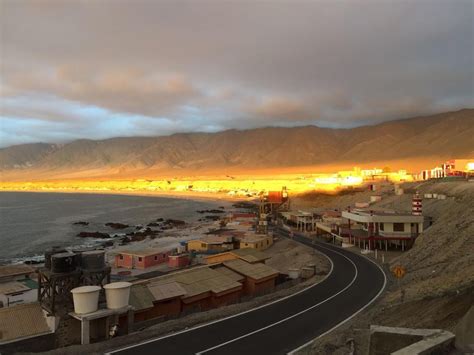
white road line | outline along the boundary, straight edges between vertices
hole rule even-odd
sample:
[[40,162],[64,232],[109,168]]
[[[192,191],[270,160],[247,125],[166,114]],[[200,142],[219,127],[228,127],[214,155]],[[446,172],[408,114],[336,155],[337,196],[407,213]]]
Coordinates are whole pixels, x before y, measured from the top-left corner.
[[196,355],[200,355],[205,353],[219,348],[242,339],[265,330],[287,321],[298,316],[307,312],[321,305],[334,298],[345,291],[353,285],[358,276],[358,271],[357,267],[353,261],[346,256],[340,253],[330,249],[327,249],[342,256],[351,262],[354,267],[356,272],[354,277],[351,281],[346,287],[324,300],[314,305],[292,315],[288,317],[275,322],[251,332],[212,347],[201,351],[196,353]]
[[313,339],[306,343],[291,351],[286,354],[290,355],[293,355],[304,348],[308,346],[316,340],[326,335],[339,327],[350,320],[361,312],[375,301],[381,294],[384,290],[386,286],[387,280],[386,275],[382,268],[379,265],[369,258],[365,258],[375,264],[380,270],[382,273],[384,277],[384,283],[381,289],[375,297],[368,303],[361,308],[356,312],[330,329]]
[[[105,353],[106,354],[112,354],[117,353],[121,351],[133,348],[150,343],[154,342],[188,332],[220,322],[236,317],[240,316],[247,313],[252,312],[257,310],[285,300],[289,298],[293,297],[314,287],[320,284],[326,280],[332,273],[334,268],[334,264],[330,258],[322,253],[320,254],[327,258],[331,265],[329,273],[319,282],[309,286],[301,290],[287,296],[251,309],[232,315],[222,318],[206,323],[187,329],[156,338],[151,339],[140,343],[121,348]],[[335,252],[333,250],[320,246],[322,248]]]

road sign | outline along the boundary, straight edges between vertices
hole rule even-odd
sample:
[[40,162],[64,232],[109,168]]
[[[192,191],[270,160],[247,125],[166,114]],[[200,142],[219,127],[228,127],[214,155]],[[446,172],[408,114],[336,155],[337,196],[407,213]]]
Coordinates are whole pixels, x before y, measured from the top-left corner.
[[403,277],[404,276],[406,272],[404,268],[401,266],[399,265],[395,267],[394,268],[392,271],[396,278],[397,277],[399,279]]

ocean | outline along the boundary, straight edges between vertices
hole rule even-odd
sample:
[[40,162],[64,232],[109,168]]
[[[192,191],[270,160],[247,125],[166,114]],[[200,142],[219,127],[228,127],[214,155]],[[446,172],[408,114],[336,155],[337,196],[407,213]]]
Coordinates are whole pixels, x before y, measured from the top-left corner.
[[[104,226],[105,223],[115,222],[133,225],[145,225],[159,218],[169,218],[185,220],[187,222],[196,222],[202,215],[196,212],[198,210],[211,209],[226,203],[220,201],[194,200],[164,197],[98,194],[52,193],[15,192],[0,192],[0,263],[20,262],[25,259],[41,255],[48,248],[53,246],[70,247],[87,246],[96,244],[100,241],[75,237],[81,231],[93,232],[97,231],[112,234],[123,233],[123,231]],[[78,221],[90,222],[88,226],[74,225]]]

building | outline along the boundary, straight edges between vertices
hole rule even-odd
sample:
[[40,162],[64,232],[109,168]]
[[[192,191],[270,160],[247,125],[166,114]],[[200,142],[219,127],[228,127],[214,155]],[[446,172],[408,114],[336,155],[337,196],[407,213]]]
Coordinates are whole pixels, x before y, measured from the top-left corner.
[[273,290],[279,273],[278,271],[262,263],[251,264],[239,259],[225,261],[223,265],[227,268],[245,277],[243,284],[243,293],[246,295],[256,295],[265,293]]
[[180,254],[176,255],[169,255],[168,258],[168,266],[171,268],[178,268],[188,266],[190,263],[190,258],[189,254]]
[[21,264],[16,265],[10,265],[0,266],[0,283],[11,281],[17,281],[26,279],[30,279],[35,274],[35,270],[31,267],[27,265]]
[[[180,315],[182,313],[187,313],[206,310],[228,304],[238,302],[242,294],[243,284],[235,280],[242,278],[238,275],[230,271],[219,269],[212,269],[208,267],[200,267],[173,273],[145,281],[133,286],[132,289],[135,294],[132,298],[131,304],[140,309],[136,314],[137,321],[141,321],[163,317],[172,317]],[[144,298],[145,302],[141,301],[140,298]]]
[[246,248],[242,249],[238,249],[227,252],[211,255],[206,256],[204,259],[204,263],[209,264],[217,264],[222,263],[225,261],[231,260],[240,259],[252,264],[262,262],[260,263],[265,263],[266,260],[270,258],[261,252],[256,249],[250,248]]
[[51,349],[54,344],[54,333],[52,328],[48,324],[47,317],[40,304],[36,302],[35,303],[23,304],[0,309],[0,351],[3,353],[14,353],[29,349],[34,349],[38,351],[43,351]]
[[0,302],[4,308],[19,304],[35,302],[37,301],[37,294],[38,284],[36,279],[31,278],[36,276],[34,269],[26,265],[8,265],[4,266],[0,266]]
[[287,224],[296,227],[297,231],[308,232],[315,231],[316,227],[316,223],[320,220],[320,216],[314,213],[305,211],[292,211],[290,212],[282,212],[281,214],[283,221]]
[[339,231],[340,236],[348,239],[348,243],[358,245],[359,247],[371,249],[388,249],[389,244],[404,250],[412,245],[415,239],[423,230],[424,217],[421,215],[414,215],[410,213],[399,213],[392,211],[371,211],[359,209],[352,209],[342,212],[342,216],[347,222]]
[[246,236],[242,238],[240,238],[239,243],[239,248],[242,249],[246,248],[250,248],[258,250],[264,250],[271,246],[273,243],[273,236],[269,235],[249,235],[251,236]]
[[234,244],[233,237],[219,236],[214,236],[210,235],[199,239],[191,240],[187,242],[187,247],[188,251],[192,251],[206,253],[216,253],[234,249]]
[[165,251],[158,249],[146,249],[144,250],[127,250],[118,252],[115,256],[115,268],[143,269],[167,262],[171,251]]
[[241,259],[228,260],[223,263],[211,266],[203,266],[175,272],[143,281],[137,281],[131,288],[130,303],[135,309],[135,322],[141,322],[153,319],[176,317],[181,315],[199,311],[203,311],[230,304],[239,302],[243,295],[253,295],[273,291],[279,272],[271,267],[256,261],[264,259],[257,251],[236,254],[256,262],[249,263]]

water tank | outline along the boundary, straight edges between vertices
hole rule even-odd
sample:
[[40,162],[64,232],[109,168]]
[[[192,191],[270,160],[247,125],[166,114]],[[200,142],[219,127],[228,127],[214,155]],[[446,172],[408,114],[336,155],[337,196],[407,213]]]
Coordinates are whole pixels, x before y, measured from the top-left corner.
[[73,295],[74,309],[75,313],[79,314],[83,314],[95,312],[98,308],[98,304],[99,296],[101,288],[98,286],[83,286],[72,289],[71,292]]
[[106,293],[107,309],[119,309],[128,306],[129,304],[130,289],[132,284],[128,282],[116,282],[105,285],[104,288]]
[[298,279],[300,275],[300,272],[298,268],[289,268],[288,270],[288,274],[290,279]]
[[100,270],[104,268],[105,266],[105,252],[102,250],[95,250],[91,251],[86,251],[81,254],[81,265],[82,269],[91,271],[92,270]]
[[309,267],[303,267],[301,270],[301,276],[303,279],[307,279],[312,277],[314,274],[314,269]]
[[51,256],[55,254],[62,253],[63,253],[67,251],[63,248],[56,246],[53,247],[48,249],[47,249],[45,253],[45,266],[47,269],[51,269]]
[[51,271],[57,273],[65,273],[70,272],[75,270],[77,266],[77,255],[73,253],[67,252],[62,253],[58,253],[51,256]]
[[305,266],[309,268],[311,268],[315,273],[316,271],[316,264],[314,263],[309,263]]
[[89,251],[91,251],[95,250],[95,249],[91,247],[82,248],[73,250],[72,251],[73,253],[77,255],[77,260],[78,266],[81,266],[81,259],[82,253]]

